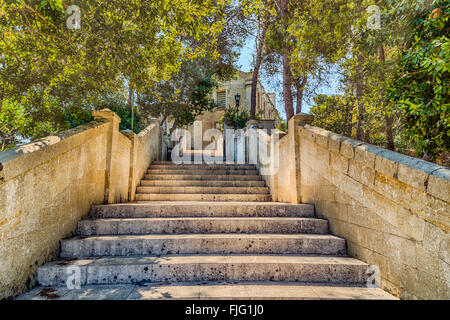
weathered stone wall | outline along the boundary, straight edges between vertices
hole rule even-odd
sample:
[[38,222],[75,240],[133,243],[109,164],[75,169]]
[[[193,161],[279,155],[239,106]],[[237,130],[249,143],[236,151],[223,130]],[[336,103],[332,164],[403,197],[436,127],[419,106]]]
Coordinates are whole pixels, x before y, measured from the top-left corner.
[[402,298],[437,299],[450,299],[449,217],[450,211],[450,170],[425,161],[409,157],[341,136],[308,125],[298,126],[299,147],[301,156],[301,202],[315,203],[317,215],[328,218],[332,232],[347,239],[349,253],[372,265],[377,265],[381,271],[383,288]]
[[[276,186],[277,192],[274,200],[279,202],[298,203],[297,197],[296,186],[296,178],[295,161],[282,161],[277,169],[277,173],[278,177]],[[279,159],[295,159],[295,148],[292,148],[292,137],[288,134],[280,139],[278,145]]]
[[[257,156],[257,161],[252,162],[257,165],[267,185],[270,187],[271,195],[273,201],[293,203],[300,203],[300,156],[298,146],[299,141],[296,131],[292,129],[287,134],[280,131],[271,132],[270,136],[266,133],[260,130],[248,133],[258,135],[258,143],[269,144],[268,148],[270,151],[270,161],[263,161],[265,157],[260,154],[261,145],[258,147]],[[289,122],[289,128],[295,128],[299,123],[300,119],[298,116],[292,118]]]
[[[191,136],[191,148],[198,149],[194,142],[194,139],[198,139],[198,141],[201,141],[201,147],[204,151],[208,145],[212,143],[210,139],[208,140],[205,134],[206,131],[212,129],[216,128],[216,125],[225,112],[225,110],[221,109],[217,109],[213,111],[207,111],[200,115],[196,117],[196,121],[199,121],[201,126],[201,131],[196,132],[194,129],[194,124],[187,127],[187,129]],[[205,139],[206,141],[202,140]]]
[[[295,134],[295,139],[288,141],[291,151],[296,157],[279,156],[280,169],[272,180],[277,182],[272,191],[276,200],[291,202],[296,198],[299,202],[315,204],[316,214],[329,220],[331,232],[346,239],[349,254],[379,268],[381,272],[381,284],[383,289],[405,299],[450,299],[450,257],[449,253],[450,197],[450,169],[361,142],[309,125],[312,119],[304,115],[296,115],[289,123],[289,134],[279,142]],[[291,189],[282,187],[281,181],[289,181],[292,185]],[[293,173],[295,158],[301,166],[296,166],[297,174]],[[281,149],[288,148],[281,143]]]
[[129,188],[128,190],[129,180],[129,168],[131,153],[130,151],[132,143],[129,138],[121,133],[119,133],[117,138],[117,147],[112,155],[114,169],[116,169],[112,171],[116,177],[113,178],[115,182],[114,187],[115,191],[114,198],[114,203],[128,202],[128,196]]
[[135,178],[135,183],[139,183],[148,168],[150,163],[158,157],[159,143],[160,143],[159,134],[159,121],[155,121],[141,132],[137,135],[138,141],[138,145],[137,154],[140,157],[137,157],[137,175]]
[[[73,234],[78,221],[87,215],[91,205],[118,201],[127,201],[129,190],[132,142],[118,131],[119,117],[109,110],[102,110],[94,113],[96,120],[73,129],[0,153],[0,299],[16,296],[35,284],[35,276],[37,267],[55,258],[59,250],[59,240]],[[157,147],[159,129],[154,124],[139,135],[139,153],[134,155],[136,165],[139,169],[139,176],[156,156],[158,151],[152,149]]]
[[137,135],[131,132],[127,134],[131,141],[130,165],[129,180],[129,201],[134,201],[135,199],[136,187],[140,182],[149,166],[152,161],[158,158],[160,147],[160,133],[159,121],[156,119],[151,121],[151,124]]

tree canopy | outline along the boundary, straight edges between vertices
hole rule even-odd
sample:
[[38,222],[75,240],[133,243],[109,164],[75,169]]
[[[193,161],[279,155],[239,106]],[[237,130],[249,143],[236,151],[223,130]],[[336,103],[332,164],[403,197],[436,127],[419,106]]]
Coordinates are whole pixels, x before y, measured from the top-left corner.
[[450,25],[449,20],[450,6],[448,2],[439,1],[435,10],[418,15],[414,20],[413,37],[410,43],[400,56],[398,65],[389,83],[388,94],[393,107],[403,111],[403,121],[402,125],[415,147],[420,156],[427,155],[433,160],[442,153],[450,150],[450,44]]
[[[89,120],[91,110],[109,105],[124,117],[124,126],[143,126],[147,117],[173,118],[178,127],[192,124],[197,115],[214,108],[211,93],[217,81],[229,79],[235,72],[240,49],[248,36],[255,40],[255,54],[251,95],[250,119],[256,118],[256,85],[260,72],[270,77],[281,74],[284,106],[287,119],[302,111],[303,100],[313,98],[315,105],[310,111],[316,116],[315,124],[357,139],[443,163],[448,163],[449,143],[449,4],[444,0],[304,0],[300,2],[292,0],[81,0],[75,8],[67,0],[0,0],[0,138],[1,150],[22,142],[77,125]],[[329,96],[317,95],[316,89],[330,80],[330,73],[340,82],[339,94]],[[72,28],[79,16],[81,25]]]
[[[269,7],[269,11],[276,19],[260,17],[269,23],[264,40],[264,51],[255,53],[262,56],[263,70],[271,76],[279,73],[283,79],[283,96],[285,112],[288,119],[295,113],[302,112],[302,101],[305,97],[304,93],[308,91],[308,97],[314,97],[315,107],[310,111],[316,115],[316,124],[327,127],[364,141],[383,145],[392,150],[408,149],[410,153],[432,160],[448,161],[449,144],[448,129],[448,3],[441,0],[380,0],[375,2],[367,0],[324,0],[320,1],[306,0],[300,3],[292,0],[259,0],[258,4]],[[326,83],[330,74],[338,78],[342,95],[316,96],[315,89],[322,84]],[[348,116],[338,116],[344,109]],[[294,100],[298,104],[294,112]]]
[[86,109],[101,103],[103,97],[129,86],[139,92],[154,84],[167,79],[180,70],[183,62],[199,58],[218,59],[217,43],[226,21],[225,9],[228,1],[220,0],[193,1],[183,0],[138,0],[130,1],[108,0],[88,0],[77,2],[81,12],[81,29],[69,29],[66,22],[72,15],[65,13],[70,3],[61,0],[9,1],[0,0],[0,98],[1,142],[4,148],[24,138],[32,139],[67,127],[66,114],[67,109]]

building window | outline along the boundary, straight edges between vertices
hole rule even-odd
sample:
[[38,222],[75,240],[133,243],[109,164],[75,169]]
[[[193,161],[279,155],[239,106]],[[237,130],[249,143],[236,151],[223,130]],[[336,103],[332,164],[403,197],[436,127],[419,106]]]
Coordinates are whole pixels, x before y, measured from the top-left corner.
[[218,92],[217,93],[217,102],[216,100],[218,107],[226,108],[226,91],[220,91]]

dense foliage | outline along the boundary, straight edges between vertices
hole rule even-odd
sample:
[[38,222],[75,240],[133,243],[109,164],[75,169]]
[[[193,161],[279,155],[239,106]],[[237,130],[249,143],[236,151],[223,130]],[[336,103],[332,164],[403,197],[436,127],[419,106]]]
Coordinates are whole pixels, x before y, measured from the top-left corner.
[[250,116],[248,112],[244,111],[238,112],[240,111],[233,107],[229,107],[221,117],[218,122],[219,123],[219,127],[223,129],[225,123],[229,128],[240,129],[246,128],[247,124],[247,123],[250,119]]
[[179,127],[184,127],[193,123],[196,117],[206,111],[211,111],[217,105],[210,97],[212,90],[216,87],[216,82],[201,69],[197,63],[184,63],[179,72],[174,74],[169,80],[160,82],[147,90],[145,90],[143,94],[139,96],[139,104],[143,112],[153,117],[158,117],[162,116],[161,123],[167,119],[173,120],[174,124],[171,129],[172,131]]
[[449,19],[450,3],[440,1],[437,8],[431,14],[425,13],[415,18],[414,23],[413,40],[406,50],[401,54],[398,67],[389,85],[390,98],[395,108],[403,110],[403,127],[413,144],[419,156],[427,155],[434,161],[439,154],[450,151],[450,42],[450,23]]
[[352,107],[352,102],[348,100],[345,96],[339,95],[328,96],[324,95],[319,95],[314,98],[315,106],[311,108],[310,112],[314,117],[314,125],[318,126],[330,131],[344,135],[350,136],[352,135],[351,128],[353,120],[352,119],[352,115],[349,111]]
[[185,0],[139,0],[133,1],[111,0],[86,0],[76,2],[81,9],[81,29],[70,29],[65,25],[70,16],[66,11],[72,2],[59,0],[20,0],[10,1],[0,0],[0,141],[3,149],[27,139],[34,139],[66,128],[81,121],[84,113],[101,104],[102,97],[124,91],[141,92],[157,83],[171,78],[185,61],[201,58],[218,60],[218,40],[226,21],[225,8],[228,1],[216,0],[189,1]]
[[[249,116],[256,120],[256,86],[260,70],[270,77],[281,76],[284,107],[287,120],[302,109],[303,99],[314,99],[315,106],[310,110],[315,116],[314,124],[348,136],[444,164],[448,164],[449,144],[449,2],[442,0],[305,0],[300,2],[293,0],[84,0],[77,3],[81,10],[81,29],[72,30],[67,27],[69,2],[61,0],[0,0],[0,146],[2,150],[23,142],[78,125],[90,120],[92,109],[110,107],[122,117],[121,129],[132,128],[136,131],[143,127],[149,117],[175,120],[173,129],[191,124],[197,116],[216,107],[210,96],[217,82],[232,78],[236,68],[236,62],[245,39],[250,36],[256,40],[249,115],[228,110],[221,121],[244,128]],[[329,81],[331,73],[339,81],[341,94],[328,96],[317,94],[317,89]]]
[[[343,94],[326,97],[318,96],[314,99],[315,105],[310,111],[317,117],[314,124],[357,139],[384,146],[392,150],[403,152],[448,165],[449,141],[449,84],[448,80],[449,60],[449,41],[448,2],[439,0],[381,1],[376,2],[380,9],[380,28],[368,28],[368,22],[373,14],[365,11],[371,3],[367,1],[330,1],[334,6],[341,4],[339,11],[311,11],[309,16],[303,16],[302,21],[309,19],[319,21],[322,16],[329,25],[336,25],[335,29],[322,28],[317,39],[314,32],[316,24],[303,22],[301,29],[296,29],[294,36],[307,42],[299,46],[292,61],[294,67],[301,56],[310,57],[316,55],[319,59],[320,70],[336,65],[341,76],[340,82]],[[323,50],[322,46],[331,45],[332,50]]]

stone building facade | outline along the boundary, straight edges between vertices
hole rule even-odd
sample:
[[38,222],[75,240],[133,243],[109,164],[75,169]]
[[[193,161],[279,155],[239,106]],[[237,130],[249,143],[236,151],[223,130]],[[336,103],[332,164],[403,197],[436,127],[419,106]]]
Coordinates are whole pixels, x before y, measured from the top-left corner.
[[[222,83],[212,92],[213,98],[219,105],[219,109],[223,109],[233,107],[235,106],[235,95],[239,93],[240,95],[240,111],[245,111],[250,113],[250,105],[252,76],[252,72],[245,72],[239,71],[236,78],[230,81]],[[279,116],[276,107],[276,97],[275,93],[267,93],[261,83],[258,81],[257,85],[256,100],[256,116],[262,120],[279,120]]]
[[[250,114],[251,85],[252,83],[252,72],[248,72],[238,71],[235,78],[226,82],[219,83],[218,87],[212,92],[212,98],[217,102],[218,106],[211,112],[208,111],[197,117],[196,121],[201,121],[203,135],[208,129],[215,128],[219,128],[219,120],[223,115],[227,108],[235,108],[235,95],[240,94],[240,103],[239,112],[245,111]],[[260,120],[262,127],[269,129],[276,127],[281,120],[280,116],[276,108],[276,94],[266,92],[259,80],[257,84],[256,101],[256,115],[258,120]],[[174,123],[169,120],[164,126],[164,130],[168,131]],[[192,138],[194,137],[194,127],[193,125],[188,128]],[[203,143],[202,149],[210,143],[207,141]]]

